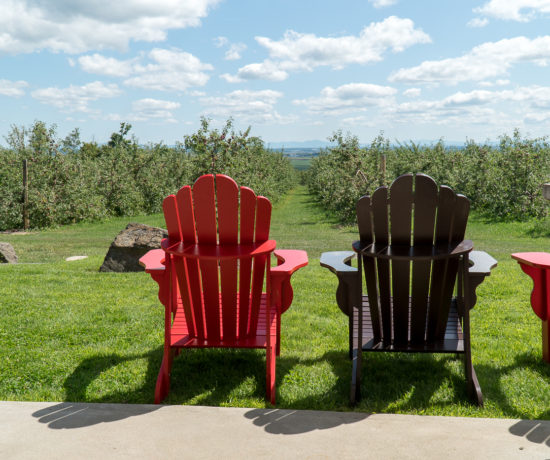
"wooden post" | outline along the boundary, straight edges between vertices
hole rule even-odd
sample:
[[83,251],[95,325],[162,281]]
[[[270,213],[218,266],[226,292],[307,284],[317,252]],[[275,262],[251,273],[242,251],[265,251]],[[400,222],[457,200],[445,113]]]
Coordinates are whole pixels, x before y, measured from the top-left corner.
[[23,226],[24,230],[28,230],[29,226],[28,205],[28,166],[27,159],[24,159],[23,162]]
[[381,179],[380,184],[381,186],[385,185],[386,179],[386,156],[384,153],[381,157],[380,169],[381,175]]

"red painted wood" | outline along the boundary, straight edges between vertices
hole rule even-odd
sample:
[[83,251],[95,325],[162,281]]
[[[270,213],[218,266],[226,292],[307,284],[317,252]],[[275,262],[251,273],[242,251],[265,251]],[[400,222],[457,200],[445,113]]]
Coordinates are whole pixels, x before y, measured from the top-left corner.
[[[256,334],[256,330],[259,312],[259,303],[265,277],[265,271],[266,263],[269,263],[269,256],[260,255],[253,258],[253,266],[251,292],[250,316],[248,328],[248,332],[251,336]],[[266,241],[269,237],[269,232],[271,213],[271,204],[267,198],[260,196],[257,199],[255,230],[255,243]]]
[[550,269],[550,253],[542,252],[524,252],[520,253],[515,253],[510,256],[519,262],[520,262],[526,265],[546,269]]
[[[185,298],[185,306],[190,305],[184,309],[189,323],[194,325],[194,330],[196,334],[204,336],[205,332],[204,325],[204,314],[201,296],[201,282],[199,274],[199,267],[198,262],[186,260],[184,270],[179,269],[180,277],[180,288]],[[196,242],[196,234],[193,207],[192,191],[190,186],[184,186],[178,192],[176,196],[177,200],[177,207],[180,220],[181,233],[182,237],[180,241],[191,244]]]
[[181,228],[182,237],[184,242],[190,244],[196,243],[196,239],[195,220],[193,206],[192,190],[190,186],[184,186],[177,192],[177,205]]
[[[195,222],[197,233],[197,239],[199,244],[210,245],[217,245],[217,224],[216,211],[215,184],[213,175],[206,175],[200,177],[195,183],[193,187],[193,197],[195,216]],[[206,331],[206,338],[213,340],[219,340],[220,336],[219,285],[218,262],[214,260],[200,260],[199,264],[201,273],[203,294],[204,298],[204,311]]]
[[167,253],[182,257],[189,259],[212,260],[237,259],[249,258],[267,254],[273,251],[276,246],[275,240],[267,240],[257,243],[233,245],[204,245],[200,244],[190,245],[186,245],[179,243],[170,246],[166,245],[162,246]]
[[550,363],[550,253],[531,252],[529,253],[518,253],[512,254],[512,258],[518,261],[522,270],[533,279],[534,284],[530,299],[532,308],[535,313],[542,321],[542,350],[543,360]]
[[[219,247],[225,247],[225,245],[237,246],[238,240],[239,198],[239,192],[238,187],[234,180],[224,175],[216,175],[216,191],[218,211]],[[234,258],[220,261],[220,268],[222,312],[222,328],[224,340],[235,340],[237,333],[237,280],[238,260]]]
[[180,221],[177,208],[176,195],[170,195],[164,199],[163,204],[163,208],[169,239],[172,241],[179,241],[181,237]]
[[[252,258],[245,258],[240,261],[239,280],[239,314],[238,333],[241,338],[248,334],[250,303],[250,294],[252,266]],[[256,213],[256,195],[252,190],[246,187],[240,187],[240,241],[241,245],[253,243]]]
[[255,241],[258,242],[267,240],[269,236],[270,223],[272,206],[268,199],[260,195],[257,199],[256,224],[255,233]]
[[[548,318],[549,312],[549,293],[547,280],[549,267],[545,269],[539,266],[529,265],[520,261],[520,267],[526,274],[532,278],[534,284],[530,299],[532,308],[535,313],[540,319],[544,321]],[[518,260],[518,258],[513,253],[512,257]]]
[[166,215],[171,237],[161,243],[162,250],[152,251],[142,258],[142,263],[159,284],[159,297],[165,306],[165,342],[163,359],[155,391],[155,402],[160,403],[169,392],[171,368],[175,349],[193,347],[227,347],[266,348],[266,393],[268,400],[275,404],[275,361],[280,349],[280,315],[292,302],[291,274],[308,263],[305,251],[277,251],[279,266],[274,268],[272,277],[269,264],[270,256],[276,246],[275,240],[268,240],[271,212],[271,205],[265,197],[257,197],[250,189],[243,186],[240,190],[230,177],[206,175],[198,179],[192,189],[188,185],[165,201]]

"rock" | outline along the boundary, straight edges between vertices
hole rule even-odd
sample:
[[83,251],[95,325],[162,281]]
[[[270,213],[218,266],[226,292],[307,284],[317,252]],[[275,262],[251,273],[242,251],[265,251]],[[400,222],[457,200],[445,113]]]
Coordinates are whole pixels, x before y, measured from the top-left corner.
[[18,262],[18,258],[12,245],[8,243],[4,242],[0,242],[0,263],[16,263]]
[[152,249],[159,249],[162,238],[167,238],[168,234],[166,230],[159,228],[137,223],[129,223],[126,228],[117,235],[110,247],[103,263],[99,270],[102,272],[132,272],[145,270],[139,264],[139,258]]

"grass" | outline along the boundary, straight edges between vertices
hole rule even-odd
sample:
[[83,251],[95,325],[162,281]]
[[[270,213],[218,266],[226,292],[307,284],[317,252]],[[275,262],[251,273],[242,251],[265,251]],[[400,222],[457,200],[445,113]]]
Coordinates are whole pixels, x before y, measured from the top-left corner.
[[308,157],[289,157],[290,162],[293,167],[297,170],[300,171],[307,170],[310,166],[312,157],[310,156]]
[[[162,226],[163,218],[159,215],[119,219],[94,224],[81,224],[22,235],[0,235],[0,240],[12,243],[20,257],[20,265],[0,265],[0,400],[69,401],[151,403],[162,354],[163,332],[163,311],[157,299],[156,284],[144,273],[113,274],[97,272],[108,247],[115,236],[130,220]],[[372,412],[550,419],[550,367],[541,360],[541,325],[528,304],[532,283],[509,256],[514,251],[550,251],[550,240],[541,222],[491,223],[473,215],[467,232],[477,249],[486,250],[499,260],[499,265],[478,290],[478,303],[472,313],[472,356],[485,399],[484,409],[468,403],[462,361],[443,355],[367,354],[364,363],[363,399],[356,410]],[[277,362],[277,406],[283,408],[333,410],[349,410],[348,400],[351,366],[347,356],[347,319],[335,305],[336,277],[318,265],[321,251],[348,249],[357,235],[354,227],[341,226],[324,213],[303,188],[296,188],[274,208],[271,234],[281,248],[307,249],[311,264],[294,275],[295,300],[283,318],[281,355]],[[187,350],[175,359],[168,403],[250,407],[264,407],[265,355],[259,350]],[[64,259],[71,255],[89,255],[88,259],[65,263]]]

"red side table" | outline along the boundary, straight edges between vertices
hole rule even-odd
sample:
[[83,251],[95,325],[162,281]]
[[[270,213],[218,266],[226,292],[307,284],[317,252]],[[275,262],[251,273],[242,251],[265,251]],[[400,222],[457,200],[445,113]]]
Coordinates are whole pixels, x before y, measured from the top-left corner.
[[531,295],[531,305],[535,313],[542,321],[542,338],[543,360],[550,363],[550,323],[549,319],[550,315],[550,253],[540,252],[525,252],[523,253],[516,253],[511,255],[520,265],[523,271],[533,279],[534,285]]

